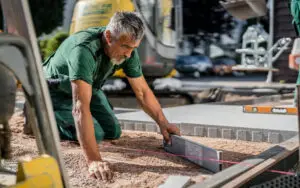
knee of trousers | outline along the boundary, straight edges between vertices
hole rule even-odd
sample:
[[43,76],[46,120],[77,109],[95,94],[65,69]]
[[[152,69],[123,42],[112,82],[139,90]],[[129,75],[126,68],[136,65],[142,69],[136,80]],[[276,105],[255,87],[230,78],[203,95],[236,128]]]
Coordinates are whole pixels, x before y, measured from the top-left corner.
[[117,124],[115,127],[114,132],[111,139],[117,139],[121,137],[122,131],[120,125],[121,124]]
[[105,133],[104,132],[96,131],[95,130],[95,134],[96,142],[99,144],[104,138]]

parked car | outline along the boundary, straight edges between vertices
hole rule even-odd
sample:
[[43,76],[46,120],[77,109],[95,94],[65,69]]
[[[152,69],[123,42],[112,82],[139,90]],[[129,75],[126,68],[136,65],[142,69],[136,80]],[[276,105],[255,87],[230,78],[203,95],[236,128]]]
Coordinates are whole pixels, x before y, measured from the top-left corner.
[[194,76],[198,77],[203,73],[209,73],[209,74],[213,72],[213,65],[209,57],[208,57],[204,55],[193,55],[185,56],[181,55],[183,56],[177,56],[175,65],[175,69],[180,73],[187,74],[194,74]]
[[213,72],[217,75],[221,76],[234,74],[231,68],[237,64],[235,60],[229,57],[219,57],[212,60],[213,66]]

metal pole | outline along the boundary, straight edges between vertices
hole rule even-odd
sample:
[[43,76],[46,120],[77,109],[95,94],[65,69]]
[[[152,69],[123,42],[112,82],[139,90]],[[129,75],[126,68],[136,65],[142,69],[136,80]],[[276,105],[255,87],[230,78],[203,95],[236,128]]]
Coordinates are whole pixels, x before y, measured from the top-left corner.
[[299,147],[299,152],[298,150],[299,154],[298,165],[298,170],[300,170],[299,165],[300,167],[300,84],[297,84],[296,87],[296,96],[297,94],[296,99],[297,100],[296,103],[297,107],[298,123],[298,131]]
[[270,0],[269,3],[270,10],[269,11],[269,33],[268,48],[268,59],[267,57],[269,71],[268,72],[266,83],[271,83],[272,81],[273,74],[272,69],[273,68],[272,63],[272,58],[273,54],[272,51],[269,51],[272,47],[273,43],[274,31],[274,0]]
[[182,1],[180,0],[174,0],[174,5],[173,5],[175,8],[175,24],[176,40],[177,40],[175,46],[176,44],[176,54],[179,54],[180,48],[179,49],[179,45],[182,41],[183,37],[183,12]]
[[[28,0],[0,0],[7,29],[7,32],[23,37],[24,41],[18,39],[5,37],[1,38],[1,41],[7,40],[12,44],[24,47],[23,51],[29,63],[27,66],[29,80],[33,90],[34,94],[31,93],[30,99],[27,99],[33,102],[38,124],[39,128],[36,137],[37,145],[41,153],[45,153],[54,157],[59,165],[63,183],[64,183],[64,187],[69,187],[67,171],[65,171],[64,162],[62,157],[59,140],[60,141],[50,96],[46,82],[44,78],[41,62],[42,62],[40,54],[36,35],[28,2]],[[29,45],[24,42],[25,40]]]

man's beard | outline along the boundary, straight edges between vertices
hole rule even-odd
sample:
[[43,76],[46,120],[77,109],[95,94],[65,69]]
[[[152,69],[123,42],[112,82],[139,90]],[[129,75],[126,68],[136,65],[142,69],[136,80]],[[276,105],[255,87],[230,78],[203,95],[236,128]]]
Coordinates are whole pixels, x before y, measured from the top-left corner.
[[122,64],[125,60],[125,58],[119,59],[121,60],[117,60],[114,58],[112,59],[111,60],[112,64],[114,65],[118,65]]

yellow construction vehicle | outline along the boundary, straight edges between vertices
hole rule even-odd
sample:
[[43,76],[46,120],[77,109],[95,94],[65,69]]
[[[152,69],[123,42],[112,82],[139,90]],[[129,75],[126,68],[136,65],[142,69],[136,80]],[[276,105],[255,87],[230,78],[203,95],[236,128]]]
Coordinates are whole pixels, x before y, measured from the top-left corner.
[[81,0],[76,3],[73,13],[72,22],[70,28],[70,34],[85,29],[89,27],[102,26],[106,26],[108,23],[110,19],[116,11],[134,11],[134,7],[131,1],[132,0]]
[[[25,188],[40,187],[69,187],[67,177],[60,153],[59,137],[48,90],[42,71],[40,54],[27,0],[0,0],[6,29],[0,35],[0,82],[2,91],[0,93],[0,182],[0,187],[6,186],[11,187]],[[2,164],[2,159],[9,159],[11,151],[10,142],[11,134],[8,122],[14,112],[17,83],[16,79],[20,81],[24,92],[26,96],[26,101],[31,105],[29,111],[33,114],[31,118],[34,120],[32,126],[40,156],[34,159],[23,161],[19,161],[16,172],[7,169]]]

